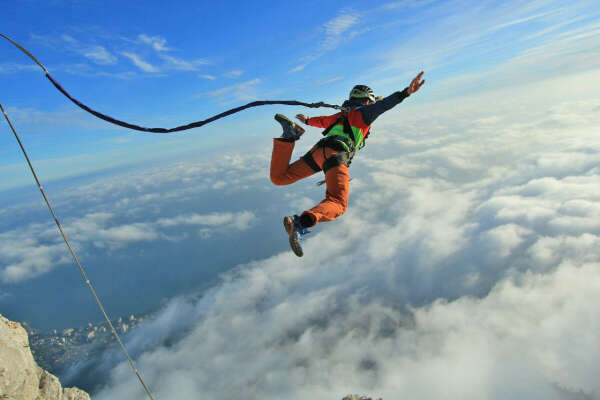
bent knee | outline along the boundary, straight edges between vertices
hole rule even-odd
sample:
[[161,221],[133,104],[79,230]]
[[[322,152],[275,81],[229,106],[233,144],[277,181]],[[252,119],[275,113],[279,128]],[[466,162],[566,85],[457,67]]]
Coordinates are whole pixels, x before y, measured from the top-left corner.
[[339,216],[345,213],[347,209],[348,205],[348,203],[347,199],[334,197],[335,198],[331,198],[331,201],[336,205],[337,211],[337,215]]
[[277,175],[273,175],[273,173],[270,177],[271,182],[275,185],[278,186],[288,185],[290,183],[288,179],[287,180],[285,176]]

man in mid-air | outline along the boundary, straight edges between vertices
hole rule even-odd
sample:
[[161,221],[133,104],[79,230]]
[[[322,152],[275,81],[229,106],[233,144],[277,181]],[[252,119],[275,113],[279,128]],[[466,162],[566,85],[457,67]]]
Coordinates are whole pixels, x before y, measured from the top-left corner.
[[301,245],[301,237],[309,232],[308,228],[320,222],[333,220],[345,212],[348,204],[350,176],[348,166],[356,152],[363,147],[372,123],[383,113],[391,109],[420,88],[425,82],[422,78],[424,72],[420,72],[404,90],[396,92],[384,98],[376,98],[372,90],[364,85],[357,85],[351,91],[349,97],[342,106],[346,110],[330,116],[308,117],[302,114],[295,115],[297,119],[307,125],[324,128],[323,137],[308,153],[290,165],[291,156],[296,142],[305,131],[302,127],[280,114],[275,114],[275,119],[282,125],[283,133],[281,137],[274,140],[270,172],[271,181],[276,185],[288,185],[320,171],[325,172],[326,194],[325,199],[316,206],[297,215],[284,217],[284,226],[289,238],[290,245],[294,253],[300,257],[304,254]]

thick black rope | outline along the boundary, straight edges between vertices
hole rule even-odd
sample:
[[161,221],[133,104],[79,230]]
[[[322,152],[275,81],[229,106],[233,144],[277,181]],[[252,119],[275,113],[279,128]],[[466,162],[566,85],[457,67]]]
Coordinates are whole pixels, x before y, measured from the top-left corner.
[[255,101],[226,111],[201,121],[198,121],[172,128],[149,128],[125,122],[114,118],[94,110],[70,95],[50,74],[44,65],[34,56],[22,46],[4,34],[0,33],[0,36],[7,40],[28,56],[38,65],[42,68],[46,76],[58,90],[80,108],[97,117],[110,123],[121,126],[126,128],[144,132],[161,133],[169,133],[182,131],[200,127],[206,124],[249,108],[266,105],[279,105],[302,106],[312,108],[326,107],[341,110],[344,109],[337,105],[333,105],[322,102],[309,103],[292,100],[273,100]]

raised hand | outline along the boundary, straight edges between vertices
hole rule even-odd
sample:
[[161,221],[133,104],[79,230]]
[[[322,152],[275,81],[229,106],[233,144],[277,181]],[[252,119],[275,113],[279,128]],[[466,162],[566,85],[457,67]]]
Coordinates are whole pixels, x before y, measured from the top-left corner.
[[421,86],[425,83],[425,80],[424,80],[420,82],[422,75],[423,77],[424,71],[421,71],[412,81],[408,88],[408,93],[409,95],[419,90]]
[[306,124],[308,120],[308,117],[304,116],[306,115],[301,114],[297,114],[296,117],[300,122],[301,120],[301,122]]

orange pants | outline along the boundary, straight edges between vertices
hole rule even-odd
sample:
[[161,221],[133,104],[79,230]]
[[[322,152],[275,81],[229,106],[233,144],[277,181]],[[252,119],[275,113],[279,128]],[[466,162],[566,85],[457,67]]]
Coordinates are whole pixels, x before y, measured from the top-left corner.
[[[350,178],[347,164],[343,164],[329,169],[325,175],[326,187],[326,198],[310,210],[303,211],[303,215],[308,214],[314,225],[322,221],[330,221],[345,213],[348,203]],[[290,164],[290,162],[295,143],[281,140],[277,138],[274,141],[270,172],[271,181],[276,185],[288,185],[315,173],[302,158]],[[325,160],[338,152],[333,149],[314,146],[311,150],[314,160],[321,168]]]

